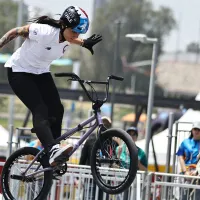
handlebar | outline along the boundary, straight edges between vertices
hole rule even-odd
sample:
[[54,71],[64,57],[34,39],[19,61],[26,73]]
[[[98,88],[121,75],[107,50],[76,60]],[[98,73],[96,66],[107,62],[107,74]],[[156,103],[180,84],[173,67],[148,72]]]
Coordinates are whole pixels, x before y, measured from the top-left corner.
[[63,72],[65,73],[56,73],[54,74],[56,78],[57,77],[68,77],[80,79],[75,73],[69,73]]
[[84,83],[86,83],[90,85],[91,83],[96,84],[105,84],[106,86],[106,96],[102,101],[104,104],[107,100],[108,96],[109,85],[109,81],[112,79],[114,80],[123,81],[124,79],[124,78],[119,76],[111,75],[107,77],[107,81],[98,81],[84,80],[80,79],[80,77],[74,73],[69,73],[66,72],[62,73],[55,73],[55,77],[70,77],[72,81],[78,81],[88,97],[94,104],[98,99],[96,100],[93,99],[89,93],[84,85]]
[[122,77],[117,76],[113,75],[108,76],[111,78],[109,79],[120,80],[118,81],[123,81],[125,79]]

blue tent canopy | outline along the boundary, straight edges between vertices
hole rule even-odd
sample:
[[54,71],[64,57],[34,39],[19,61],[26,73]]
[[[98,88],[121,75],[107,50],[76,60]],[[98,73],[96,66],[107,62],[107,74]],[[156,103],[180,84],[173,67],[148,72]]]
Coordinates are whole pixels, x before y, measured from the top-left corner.
[[[66,66],[74,64],[72,63],[74,62],[70,59],[56,59],[58,60],[54,60],[52,63],[52,65],[61,66]],[[10,58],[11,54],[0,54],[0,63],[4,63],[3,64]]]

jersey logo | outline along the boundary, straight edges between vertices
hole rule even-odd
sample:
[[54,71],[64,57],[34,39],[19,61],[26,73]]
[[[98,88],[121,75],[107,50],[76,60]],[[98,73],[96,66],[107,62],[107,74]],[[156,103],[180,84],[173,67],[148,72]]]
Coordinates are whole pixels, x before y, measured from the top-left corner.
[[38,31],[36,28],[34,31],[33,29],[33,34],[36,35],[37,35]]
[[65,45],[63,49],[63,54],[66,50],[68,48],[66,47],[70,45],[66,45]]
[[51,50],[51,47],[47,47],[44,49]]

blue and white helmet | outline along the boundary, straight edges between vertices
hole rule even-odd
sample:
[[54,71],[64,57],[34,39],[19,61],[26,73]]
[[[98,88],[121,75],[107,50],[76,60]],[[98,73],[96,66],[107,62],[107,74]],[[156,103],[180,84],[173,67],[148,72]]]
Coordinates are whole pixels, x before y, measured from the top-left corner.
[[89,21],[87,13],[82,9],[76,6],[70,6],[64,11],[60,18],[68,28],[72,28],[73,31],[77,33],[83,34],[86,33],[89,27]]

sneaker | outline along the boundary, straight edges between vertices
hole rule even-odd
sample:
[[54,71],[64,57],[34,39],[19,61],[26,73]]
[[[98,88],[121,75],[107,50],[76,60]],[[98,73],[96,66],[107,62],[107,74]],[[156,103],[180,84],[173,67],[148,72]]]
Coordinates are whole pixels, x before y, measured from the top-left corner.
[[71,152],[73,148],[73,145],[69,144],[61,148],[59,148],[59,145],[54,145],[49,152],[50,153],[50,157],[49,162],[51,166],[56,166],[56,165],[59,160],[60,159],[61,159],[68,156],[69,152]]

